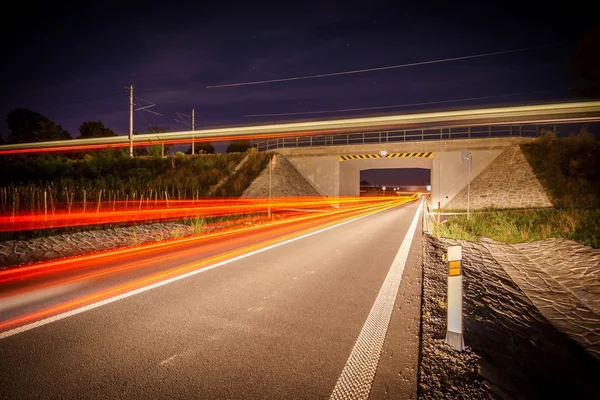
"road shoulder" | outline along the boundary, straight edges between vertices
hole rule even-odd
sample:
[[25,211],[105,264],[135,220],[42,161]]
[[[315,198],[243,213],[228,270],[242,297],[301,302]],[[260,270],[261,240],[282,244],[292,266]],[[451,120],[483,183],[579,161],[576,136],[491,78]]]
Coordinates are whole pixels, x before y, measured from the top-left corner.
[[419,221],[411,246],[398,292],[385,341],[382,350],[370,394],[370,399],[416,399],[419,357],[421,307],[422,267],[422,240],[421,217]]

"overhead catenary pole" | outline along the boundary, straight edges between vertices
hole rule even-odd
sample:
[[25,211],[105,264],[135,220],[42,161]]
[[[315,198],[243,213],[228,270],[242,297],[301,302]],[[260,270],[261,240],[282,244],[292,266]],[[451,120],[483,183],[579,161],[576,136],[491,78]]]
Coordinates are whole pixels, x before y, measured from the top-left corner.
[[[192,109],[191,116],[191,130],[194,131],[195,129],[195,111],[196,110]],[[195,137],[193,133],[191,148],[191,154],[194,155],[195,153],[195,140],[194,142]]]
[[131,83],[129,87],[129,107],[130,113],[129,136],[129,149],[130,157],[133,158],[133,126],[134,106],[134,102],[133,83]]

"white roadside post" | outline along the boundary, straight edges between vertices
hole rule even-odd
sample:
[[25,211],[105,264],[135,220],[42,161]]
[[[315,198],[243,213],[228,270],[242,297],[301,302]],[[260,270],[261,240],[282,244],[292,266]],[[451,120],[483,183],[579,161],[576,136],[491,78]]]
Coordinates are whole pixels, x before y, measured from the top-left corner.
[[449,268],[448,273],[447,319],[447,326],[446,343],[453,348],[460,351],[464,350],[464,342],[462,330],[462,306],[463,302],[462,277],[462,246],[448,246],[447,256]]

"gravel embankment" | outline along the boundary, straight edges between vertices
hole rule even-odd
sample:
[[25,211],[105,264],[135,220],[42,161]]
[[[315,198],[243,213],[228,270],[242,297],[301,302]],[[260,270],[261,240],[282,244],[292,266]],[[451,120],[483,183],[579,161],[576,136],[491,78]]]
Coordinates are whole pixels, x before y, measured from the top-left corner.
[[4,269],[34,262],[74,256],[82,254],[123,247],[184,236],[192,234],[192,230],[190,226],[178,223],[157,223],[151,224],[69,233],[28,240],[15,240],[0,242],[0,269]]

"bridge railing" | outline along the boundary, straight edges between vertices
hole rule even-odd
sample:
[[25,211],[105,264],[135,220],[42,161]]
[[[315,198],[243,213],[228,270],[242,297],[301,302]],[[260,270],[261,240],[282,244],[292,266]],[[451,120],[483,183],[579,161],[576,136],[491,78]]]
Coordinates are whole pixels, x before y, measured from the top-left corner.
[[[355,133],[321,135],[278,138],[255,142],[254,146],[260,151],[282,148],[324,146],[381,143],[385,143],[409,141],[443,140],[495,137],[508,137],[512,136],[533,137],[539,136],[542,127],[538,125],[518,125],[496,126],[488,126],[444,128],[399,130]],[[556,132],[556,127],[543,127],[552,131]]]

